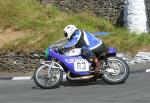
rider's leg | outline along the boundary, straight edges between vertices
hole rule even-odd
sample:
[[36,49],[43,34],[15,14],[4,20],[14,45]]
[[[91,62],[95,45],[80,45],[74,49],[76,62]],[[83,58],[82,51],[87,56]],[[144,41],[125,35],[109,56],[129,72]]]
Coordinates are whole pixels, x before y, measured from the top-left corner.
[[99,52],[100,48],[101,47],[98,47],[92,50],[90,50],[86,48],[82,48],[81,51],[82,54],[88,61],[93,62],[94,66],[95,66],[94,71],[95,74],[99,73],[100,69],[100,65],[99,56],[100,50]]
[[96,74],[100,72],[101,70],[100,71],[101,65],[100,59],[101,55],[103,55],[106,50],[106,47],[104,43],[101,44],[101,45],[96,48],[92,50],[95,55],[94,60],[95,68],[94,73],[96,73]]
[[96,74],[100,72],[100,63],[99,59],[95,56],[94,58],[94,62],[95,66],[94,73]]

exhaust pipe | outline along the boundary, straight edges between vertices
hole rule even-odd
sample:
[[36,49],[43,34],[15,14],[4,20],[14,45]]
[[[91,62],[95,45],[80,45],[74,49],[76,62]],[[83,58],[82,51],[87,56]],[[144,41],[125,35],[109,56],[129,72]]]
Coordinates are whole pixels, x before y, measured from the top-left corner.
[[94,75],[83,76],[74,78],[73,79],[70,75],[70,71],[69,73],[68,71],[67,76],[70,80],[83,80],[90,79],[94,77]]

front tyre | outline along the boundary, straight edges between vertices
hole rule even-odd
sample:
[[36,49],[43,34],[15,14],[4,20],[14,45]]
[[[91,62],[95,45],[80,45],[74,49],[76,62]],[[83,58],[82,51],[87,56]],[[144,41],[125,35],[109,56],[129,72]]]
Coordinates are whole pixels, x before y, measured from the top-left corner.
[[50,65],[46,64],[42,65],[38,68],[36,70],[34,73],[34,81],[38,87],[45,89],[50,89],[58,87],[62,81],[63,77],[63,71],[60,69],[61,65],[57,64],[59,63],[54,62],[54,67],[53,65],[50,69]]
[[104,64],[106,65],[103,67],[105,67],[103,71],[102,80],[110,84],[117,84],[125,82],[126,78],[127,79],[129,75],[129,67],[127,63],[122,58],[116,57],[109,57],[107,61],[108,62]]

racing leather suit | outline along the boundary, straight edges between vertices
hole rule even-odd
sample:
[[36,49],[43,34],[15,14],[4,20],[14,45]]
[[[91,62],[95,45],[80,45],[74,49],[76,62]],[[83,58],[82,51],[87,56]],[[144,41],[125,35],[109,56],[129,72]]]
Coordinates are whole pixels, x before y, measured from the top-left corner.
[[[70,48],[74,46],[77,48],[83,48],[81,49],[81,53],[87,58],[85,59],[89,60],[87,59],[92,57],[94,60],[94,62],[96,67],[95,69],[97,73],[99,70],[100,63],[98,59],[97,60],[97,56],[99,56],[99,54],[103,52],[103,47],[104,49],[103,42],[99,39],[98,39],[91,34],[91,33],[81,30],[76,30],[72,35],[68,42],[64,45],[64,47],[65,49]],[[83,52],[82,51],[82,50],[87,50],[88,53],[85,53],[86,54],[85,56]],[[86,55],[88,54],[88,56]]]

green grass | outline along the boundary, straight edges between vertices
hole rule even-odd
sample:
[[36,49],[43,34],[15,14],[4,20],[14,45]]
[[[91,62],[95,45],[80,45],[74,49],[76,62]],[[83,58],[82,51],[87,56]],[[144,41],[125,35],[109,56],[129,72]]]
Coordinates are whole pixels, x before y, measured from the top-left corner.
[[129,33],[126,29],[114,27],[111,23],[103,18],[99,17],[95,17],[90,11],[84,11],[80,13],[66,13],[61,11],[56,7],[48,5],[48,6],[41,5],[37,0],[1,0],[0,5],[0,27],[4,29],[4,30],[13,26],[14,30],[24,31],[28,31],[25,37],[18,39],[15,40],[6,44],[3,48],[7,49],[11,49],[12,48],[25,50],[42,49],[46,48],[49,44],[53,43],[58,40],[62,38],[63,38],[63,29],[66,25],[70,24],[74,24],[75,25],[79,28],[88,31],[92,32],[101,31],[106,31],[110,32],[110,35],[102,37],[100,37],[107,45],[115,47],[120,51],[125,52],[131,52],[133,53],[143,46],[148,45],[150,45],[150,36],[149,34],[145,34],[137,35],[133,33]]
[[119,51],[124,52],[128,52],[134,54],[138,51],[143,47],[148,46],[150,46],[150,35],[148,34],[142,34],[138,35],[134,33],[130,33],[126,30],[122,28],[117,28],[119,29],[114,29],[114,31],[112,31],[111,35],[107,36],[108,37],[103,37],[103,40],[110,46],[116,47],[118,50]]

